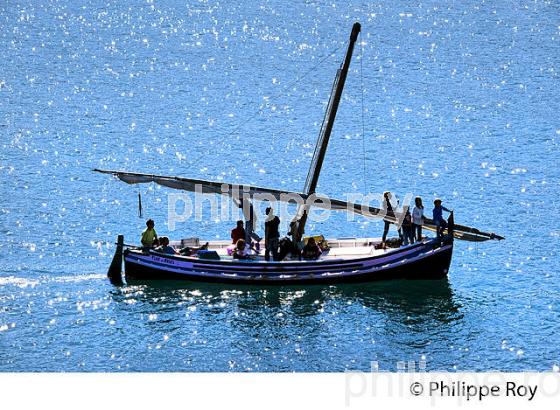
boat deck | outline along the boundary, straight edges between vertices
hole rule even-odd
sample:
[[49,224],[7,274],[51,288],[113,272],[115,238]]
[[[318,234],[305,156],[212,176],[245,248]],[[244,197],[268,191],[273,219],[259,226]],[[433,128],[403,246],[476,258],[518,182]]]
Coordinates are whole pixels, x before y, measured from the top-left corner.
[[[324,251],[318,260],[341,260],[375,256],[384,254],[399,248],[374,249],[381,242],[381,238],[339,238],[337,239],[327,239],[329,249]],[[228,248],[233,246],[231,242],[226,240],[216,241],[204,241],[197,238],[188,238],[180,240],[172,241],[169,244],[177,249],[183,248],[187,246],[196,247],[200,246],[208,242],[208,249],[216,251],[222,260],[228,260],[233,259],[228,253]],[[264,261],[264,247],[261,247],[259,254],[255,256],[254,261]],[[293,260],[288,257],[284,261],[288,262]],[[402,245],[400,249],[405,248]]]

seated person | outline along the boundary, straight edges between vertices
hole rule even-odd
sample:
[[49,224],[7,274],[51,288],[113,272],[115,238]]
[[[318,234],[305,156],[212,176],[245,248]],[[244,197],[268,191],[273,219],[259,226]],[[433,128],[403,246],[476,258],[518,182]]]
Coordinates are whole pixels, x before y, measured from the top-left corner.
[[302,251],[302,258],[306,260],[315,260],[317,259],[321,256],[322,252],[320,248],[313,237],[311,237],[303,248]]
[[157,245],[157,234],[154,228],[155,224],[153,220],[149,219],[146,223],[147,228],[142,232],[141,241],[143,247],[147,248],[151,248]]
[[196,255],[196,253],[200,250],[208,250],[209,244],[207,241],[205,244],[199,247],[190,247],[188,246],[181,249],[180,248],[179,254],[183,255],[184,256],[191,256]]
[[247,245],[244,239],[239,239],[236,244],[236,246],[233,252],[233,258],[236,259],[251,259],[251,257],[249,254],[249,250]]
[[169,245],[169,238],[165,236],[164,236],[160,238],[160,242],[161,244],[154,249],[155,251],[167,254],[178,254],[178,252],[174,248]]
[[238,220],[236,228],[232,229],[231,234],[232,244],[237,244],[238,239],[245,239],[246,235],[245,229],[244,229],[242,220]]
[[[250,243],[246,243],[246,247],[248,255],[253,256],[259,255],[260,251],[260,244],[252,241]],[[229,256],[232,256],[234,252],[236,249],[236,242],[235,244],[227,246],[226,251]]]
[[288,237],[283,237],[279,242],[279,253],[278,260],[284,260],[289,254],[293,258],[297,258],[301,260],[301,254],[298,248],[294,244]]

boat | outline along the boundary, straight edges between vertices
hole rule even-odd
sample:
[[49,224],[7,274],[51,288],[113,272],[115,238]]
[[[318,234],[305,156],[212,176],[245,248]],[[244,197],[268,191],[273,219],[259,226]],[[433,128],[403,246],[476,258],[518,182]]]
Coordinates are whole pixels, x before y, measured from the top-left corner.
[[[279,285],[360,283],[396,279],[442,279],[448,275],[455,240],[475,241],[500,240],[504,237],[455,223],[451,212],[446,230],[436,237],[427,237],[418,242],[405,246],[396,241],[394,246],[387,247],[379,238],[355,238],[322,240],[325,249],[317,260],[303,260],[299,258],[275,261],[267,261],[261,254],[249,260],[234,259],[228,252],[229,241],[208,241],[205,250],[190,256],[172,255],[136,246],[126,245],[122,235],[118,236],[116,250],[108,274],[114,283],[121,283],[123,260],[126,280],[159,280],[205,282],[214,282],[228,284]],[[237,204],[249,205],[261,195],[280,201],[297,203],[298,211],[291,225],[294,243],[300,243],[307,239],[303,235],[310,208],[314,206],[325,209],[349,212],[368,217],[381,217],[386,221],[398,224],[403,218],[398,211],[389,211],[367,205],[323,197],[316,193],[317,184],[346,79],[355,43],[361,28],[360,23],[354,23],[344,60],[336,75],[303,192],[296,192],[246,185],[232,184],[189,178],[113,170],[94,169],[95,172],[111,175],[129,184],[155,183],[169,188],[198,193],[211,193],[229,196]],[[195,238],[190,241],[181,240],[170,243],[177,248],[187,245],[199,246],[201,241]],[[436,232],[437,228],[432,220],[426,219],[424,229]]]
[[[367,282],[390,279],[439,279],[447,276],[453,249],[453,239],[440,240],[432,238],[406,247],[392,249],[388,251],[381,249],[376,252],[371,242],[359,243],[362,241],[353,239],[329,241],[330,249],[317,260],[307,261],[294,260],[268,261],[261,258],[254,260],[238,260],[219,254],[220,259],[210,260],[197,257],[164,254],[153,250],[127,249],[124,252],[125,271],[127,279],[142,280],[162,279],[230,283],[255,284],[330,284]],[[211,242],[210,249],[217,249],[227,244]]]

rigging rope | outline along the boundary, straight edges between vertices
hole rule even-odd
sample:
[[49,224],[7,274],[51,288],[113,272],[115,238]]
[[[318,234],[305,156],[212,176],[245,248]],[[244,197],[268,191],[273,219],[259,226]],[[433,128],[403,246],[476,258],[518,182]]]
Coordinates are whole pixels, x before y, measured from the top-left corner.
[[[282,96],[286,90],[292,87],[303,80],[307,76],[314,71],[321,65],[329,58],[333,56],[342,46],[338,46],[330,52],[315,65],[301,76],[297,78],[292,82],[286,86],[284,88],[282,91],[276,94],[269,97],[269,102],[273,101]],[[226,136],[227,137],[231,136],[236,132],[242,127],[247,125],[248,121],[246,121],[239,124],[232,129]],[[260,108],[255,112],[251,118],[255,118],[259,113],[260,115],[269,104],[265,104],[264,107]],[[344,45],[347,43],[345,41]]]
[[[152,181],[151,185],[148,185],[145,192],[145,198],[147,198],[147,203],[149,203],[150,201],[150,196],[151,198],[151,202],[155,203],[156,201],[156,190],[157,186],[155,182],[156,181]],[[142,219],[145,213],[145,211],[144,213],[145,208],[142,203],[142,196],[141,191],[142,190],[138,189],[138,217]],[[152,195],[150,195],[150,190],[152,193]],[[149,214],[149,208],[148,210],[148,216]]]
[[[286,90],[292,87],[296,84],[300,82],[306,77],[320,66],[329,58],[336,54],[336,52],[348,43],[346,42],[341,45],[337,47],[332,50],[320,60],[317,64],[312,67],[301,76],[296,78],[293,82],[284,87],[282,91],[276,94],[269,97],[269,102],[273,101],[282,96]],[[247,125],[250,121],[245,121],[232,128],[233,129],[223,136],[224,139],[230,137],[238,131],[243,127]],[[256,118],[257,115],[262,113],[267,105],[263,107],[258,109],[250,118],[252,119]],[[204,156],[201,156],[196,160],[188,163],[191,166],[201,162],[204,158]],[[272,133],[272,139],[269,145],[272,148],[275,138],[275,133]],[[215,127],[222,131],[226,128],[216,124]]]
[[360,69],[361,91],[361,108],[362,130],[362,143],[363,165],[363,177],[364,191],[364,195],[367,195],[366,172],[366,160],[365,137],[365,127],[364,122],[365,124],[364,115],[364,94],[363,71],[363,43],[364,42],[360,41]]

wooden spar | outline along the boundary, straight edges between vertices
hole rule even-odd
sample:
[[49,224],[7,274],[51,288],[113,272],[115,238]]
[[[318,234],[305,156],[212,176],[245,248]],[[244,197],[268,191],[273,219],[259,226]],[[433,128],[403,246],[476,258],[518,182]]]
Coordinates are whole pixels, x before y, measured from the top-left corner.
[[[326,122],[321,129],[316,148],[310,167],[305,185],[304,192],[309,195],[315,193],[316,188],[332,130],[349,68],[353,52],[354,46],[361,28],[360,23],[356,22],[353,26],[345,58],[342,67],[337,73],[334,86],[335,87],[334,94],[331,95],[331,100],[328,106],[326,114]],[[295,238],[293,238],[295,242],[300,242],[303,235],[309,209],[309,205],[305,205],[296,213],[296,218],[300,217]]]
[[361,28],[360,23],[355,23],[353,26],[346,55],[342,68],[339,75],[329,112],[327,114],[327,120],[322,138],[321,144],[317,153],[316,161],[312,161],[312,166],[309,171],[308,178],[304,192],[308,194],[314,194],[324,159],[337,112],[352,57],[354,46]]
[[[309,195],[299,192],[273,189],[249,185],[227,184],[230,189],[224,190],[224,183],[181,177],[139,173],[113,170],[106,170],[94,169],[93,171],[112,175],[127,183],[155,183],[169,188],[187,191],[196,192],[195,188],[199,188],[203,193],[213,193],[230,196],[237,198],[240,192],[247,190],[250,196],[262,193],[266,193],[272,195],[280,201],[300,196],[305,201],[309,200]],[[367,217],[379,217],[383,210],[366,204],[361,204],[319,196],[325,199],[315,203],[310,200],[310,205],[325,209],[350,212]],[[505,238],[495,233],[481,231],[476,228],[463,225],[455,224],[454,235],[455,239],[470,241],[501,240]],[[424,228],[432,231],[436,229],[433,220],[426,218]],[[397,222],[396,216],[391,217]],[[323,202],[329,205],[323,207]]]

